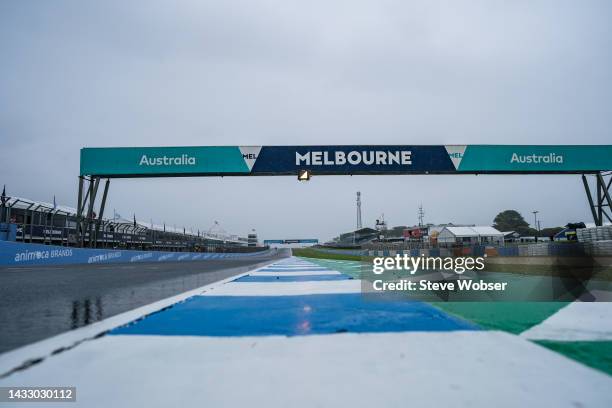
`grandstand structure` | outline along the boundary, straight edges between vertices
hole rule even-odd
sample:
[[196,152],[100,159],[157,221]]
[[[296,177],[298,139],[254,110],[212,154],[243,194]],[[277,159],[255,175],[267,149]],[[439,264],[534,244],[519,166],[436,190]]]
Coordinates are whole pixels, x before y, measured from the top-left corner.
[[379,238],[380,234],[378,230],[371,228],[367,227],[363,227],[354,231],[343,233],[336,237],[330,242],[325,243],[325,246],[336,247],[359,247],[364,244],[370,242]]
[[[111,218],[98,218],[94,212],[93,221],[98,228],[94,230],[96,246],[104,248],[207,252],[247,252],[254,249],[247,246],[247,239],[227,233],[219,227],[217,221],[214,226],[206,231],[180,228],[164,224],[160,225],[141,221],[124,219],[115,215]],[[68,246],[78,246],[77,235],[77,210],[70,207],[18,197],[3,196],[3,219],[17,226],[14,240],[18,242]],[[90,239],[90,233],[86,232],[83,237],[85,247],[92,247],[95,239]]]

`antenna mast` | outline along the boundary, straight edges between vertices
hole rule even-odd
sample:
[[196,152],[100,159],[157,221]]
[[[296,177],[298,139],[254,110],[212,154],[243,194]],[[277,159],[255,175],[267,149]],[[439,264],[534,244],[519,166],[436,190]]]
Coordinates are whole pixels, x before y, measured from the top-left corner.
[[419,227],[423,227],[424,217],[424,213],[422,203],[419,206],[418,214],[419,226]]
[[362,224],[361,203],[361,193],[358,191],[356,194],[356,229],[358,230],[362,228]]

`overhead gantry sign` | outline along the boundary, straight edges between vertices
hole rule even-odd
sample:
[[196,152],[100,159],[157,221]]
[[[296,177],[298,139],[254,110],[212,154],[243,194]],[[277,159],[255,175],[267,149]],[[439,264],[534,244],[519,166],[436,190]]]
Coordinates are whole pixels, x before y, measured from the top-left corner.
[[[207,146],[81,148],[78,206],[78,239],[82,244],[85,233],[93,237],[90,241],[94,247],[103,214],[110,178],[170,177],[219,176],[276,176],[304,174],[308,176],[331,175],[446,174],[581,174],[595,223],[601,226],[605,218],[612,222],[612,202],[609,191],[612,178],[607,183],[604,178],[612,168],[612,145],[324,145],[320,146]],[[95,220],[94,204],[101,178],[107,178],[98,215]],[[595,175],[597,192],[592,196],[586,174]],[[88,188],[84,188],[84,180],[89,182]]]
[[115,177],[233,176],[258,176],[297,175],[300,170],[309,169],[313,175],[400,174],[433,174],[578,173],[594,173],[612,169],[612,145],[606,145],[438,145],[364,145],[358,146],[339,145],[335,146],[216,146],[158,147],[82,148],[81,154],[80,176]]

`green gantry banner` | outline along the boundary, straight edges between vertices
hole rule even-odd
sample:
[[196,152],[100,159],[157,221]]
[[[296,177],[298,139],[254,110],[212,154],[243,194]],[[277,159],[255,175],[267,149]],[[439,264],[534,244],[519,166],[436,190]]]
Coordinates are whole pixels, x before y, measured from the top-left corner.
[[327,146],[207,146],[81,148],[80,174],[105,177],[162,177],[185,176],[247,176],[296,175],[299,170],[308,169],[315,175],[408,174],[524,174],[589,173],[612,170],[612,145],[331,145]]

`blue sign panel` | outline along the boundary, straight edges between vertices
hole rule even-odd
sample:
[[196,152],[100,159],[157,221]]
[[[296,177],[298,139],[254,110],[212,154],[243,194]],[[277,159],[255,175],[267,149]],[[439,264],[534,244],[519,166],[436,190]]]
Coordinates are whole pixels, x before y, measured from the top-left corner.
[[444,146],[371,145],[353,146],[335,145],[337,146],[263,146],[252,169],[251,174],[255,175],[270,174],[297,174],[298,170],[303,169],[313,170],[313,174],[337,174],[416,173],[439,172],[454,172],[455,168],[447,151]]
[[38,244],[28,244],[0,241],[0,266],[43,265],[88,264],[106,263],[187,261],[192,261],[223,258],[241,258],[270,253],[268,251],[243,253],[207,253],[148,251],[104,249],[88,249]]
[[264,240],[264,244],[266,245],[273,244],[298,244],[302,243],[309,244],[316,244],[319,242],[318,239],[271,239],[269,240]]

